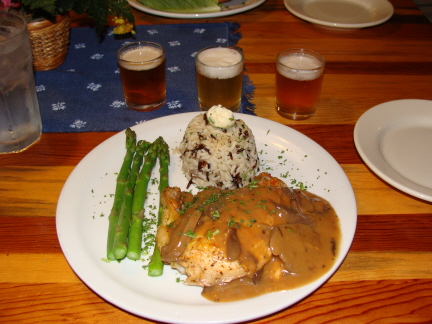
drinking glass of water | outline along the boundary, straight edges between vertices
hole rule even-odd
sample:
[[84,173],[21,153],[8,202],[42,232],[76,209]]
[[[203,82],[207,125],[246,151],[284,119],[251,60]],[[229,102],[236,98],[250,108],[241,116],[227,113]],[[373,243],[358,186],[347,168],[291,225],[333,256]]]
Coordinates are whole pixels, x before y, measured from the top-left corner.
[[32,63],[32,56],[29,37],[24,19],[20,16],[9,12],[0,12],[0,154],[4,153],[21,152],[37,141],[41,137],[42,125],[34,78]]

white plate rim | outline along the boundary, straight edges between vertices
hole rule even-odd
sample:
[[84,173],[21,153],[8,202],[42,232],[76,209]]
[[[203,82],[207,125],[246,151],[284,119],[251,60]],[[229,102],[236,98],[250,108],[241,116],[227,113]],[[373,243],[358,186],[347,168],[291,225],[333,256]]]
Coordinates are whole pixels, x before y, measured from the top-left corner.
[[[403,123],[403,118],[424,118],[424,113],[432,114],[432,101],[421,99],[400,99],[379,104],[367,110],[358,120],[354,128],[354,142],[357,150],[360,156],[368,167],[379,177],[392,186],[408,194],[426,201],[432,202],[432,189],[425,188],[422,190],[422,186],[411,183],[411,181],[399,175],[389,166],[380,152],[379,142],[379,138],[382,132],[387,128],[397,123]],[[409,111],[406,107],[410,107]]]
[[[371,0],[372,2],[381,3],[386,7],[387,13],[382,19],[370,21],[362,23],[346,23],[330,22],[317,19],[309,16],[303,12],[296,10],[293,4],[302,0],[284,0],[284,3],[287,10],[297,17],[317,25],[329,27],[337,29],[358,29],[370,27],[375,26],[381,24],[385,22],[391,18],[394,12],[394,8],[392,4],[387,0]],[[351,1],[349,0],[339,0],[342,1]],[[320,1],[316,0],[314,1]]]
[[[211,18],[224,17],[244,12],[256,8],[262,4],[267,0],[258,0],[252,4],[244,5],[238,8],[216,12],[206,13],[177,13],[164,11],[153,9],[142,4],[137,0],[128,0],[129,4],[136,9],[151,14],[163,17],[170,18],[184,19],[203,18]],[[229,5],[229,0],[228,2],[222,3],[222,5]]]
[[[79,249],[85,242],[80,241],[82,228],[78,229],[78,221],[82,221],[84,216],[73,214],[78,207],[69,202],[81,203],[76,192],[82,190],[83,182],[81,176],[93,172],[94,168],[100,169],[100,154],[113,151],[114,144],[124,143],[124,132],[120,132],[100,144],[84,157],[72,172],[65,183],[59,198],[56,217],[56,225],[59,241],[64,254],[71,267],[84,283],[104,299],[120,308],[139,316],[153,320],[172,323],[232,323],[250,320],[271,314],[294,304],[312,293],[327,281],[339,267],[345,258],[349,250],[355,234],[357,219],[357,209],[354,192],[346,175],[341,167],[331,155],[315,142],[299,132],[281,124],[259,117],[236,113],[234,117],[243,119],[248,125],[260,125],[259,133],[263,133],[265,128],[268,133],[275,133],[272,138],[282,142],[286,141],[285,138],[290,138],[294,147],[303,145],[308,147],[310,156],[317,155],[320,161],[328,161],[329,176],[328,180],[321,180],[329,189],[326,195],[335,196],[339,192],[337,202],[329,200],[334,206],[341,220],[343,240],[340,252],[334,265],[330,271],[313,283],[291,291],[280,292],[233,303],[211,303],[206,301],[202,304],[187,305],[152,299],[142,295],[142,291],[138,292],[121,286],[117,281],[107,283],[110,279],[110,274],[101,268],[105,269],[111,265],[95,259],[83,249]],[[132,127],[139,137],[149,128],[159,130],[162,124],[183,123],[183,131],[187,122],[198,113],[185,113],[154,119]],[[150,283],[157,285],[163,285],[163,276]],[[251,127],[257,140],[256,128]],[[325,194],[314,192],[326,198]],[[141,301],[137,305],[135,299]],[[90,165],[96,165],[89,170]],[[190,290],[194,287],[185,287]],[[126,262],[125,267],[130,267]]]

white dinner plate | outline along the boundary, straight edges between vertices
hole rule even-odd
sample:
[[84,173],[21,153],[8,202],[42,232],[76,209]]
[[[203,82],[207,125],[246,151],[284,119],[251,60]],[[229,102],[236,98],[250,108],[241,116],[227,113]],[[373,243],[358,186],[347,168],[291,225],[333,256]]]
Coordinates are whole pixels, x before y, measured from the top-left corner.
[[[356,201],[349,180],[341,167],[327,151],[306,136],[286,126],[263,118],[237,113],[235,117],[244,120],[252,130],[256,139],[263,170],[281,178],[291,186],[292,181],[301,182],[312,192],[328,200],[335,209],[340,219],[342,238],[339,255],[329,272],[314,282],[297,289],[269,294],[242,301],[223,303],[213,303],[201,296],[201,288],[186,286],[176,280],[181,275],[165,265],[163,277],[149,277],[143,267],[144,261],[105,262],[108,217],[112,204],[116,178],[125,153],[125,133],[120,132],[94,148],[75,168],[65,183],[58,201],[56,224],[58,236],[63,252],[71,267],[84,283],[107,301],[129,312],[152,320],[173,323],[231,323],[253,319],[270,314],[290,306],[310,294],[328,280],[341,264],[349,250],[355,232],[357,217]],[[170,185],[186,189],[187,181],[181,170],[180,157],[172,151],[179,145],[189,121],[198,113],[194,112],[174,115],[148,121],[133,127],[139,139],[151,141],[162,135],[171,148],[171,162],[169,172]],[[157,207],[159,198],[157,183],[150,186],[149,203]],[[158,165],[156,164],[152,178],[157,176]]]
[[253,9],[265,2],[267,0],[232,0],[225,2],[221,3],[222,10],[217,12],[199,13],[180,13],[164,11],[153,9],[141,3],[137,0],[128,0],[129,4],[136,9],[151,14],[164,17],[171,18],[212,18],[229,16]]
[[376,106],[368,110],[359,118],[354,129],[354,141],[359,154],[370,169],[386,182],[404,192],[421,199],[432,202],[432,100],[407,99],[387,102]]
[[284,0],[285,6],[291,13],[299,18],[320,26],[339,29],[357,29],[374,26],[385,22],[393,15],[394,9],[391,3],[386,0]]

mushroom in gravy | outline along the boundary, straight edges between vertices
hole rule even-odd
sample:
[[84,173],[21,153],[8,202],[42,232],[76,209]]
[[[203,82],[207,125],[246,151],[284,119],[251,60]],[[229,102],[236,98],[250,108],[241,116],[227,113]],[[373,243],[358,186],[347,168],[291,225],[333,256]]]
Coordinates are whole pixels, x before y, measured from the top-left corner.
[[337,255],[341,236],[338,218],[330,203],[316,195],[306,191],[288,188],[284,182],[265,173],[260,173],[251,185],[242,188],[225,190],[216,188],[205,189],[194,196],[175,187],[168,188],[163,192],[161,200],[164,210],[162,221],[157,234],[157,243],[161,251],[163,261],[187,276],[184,284],[204,287],[202,295],[211,301],[224,302],[245,299],[271,292],[292,289],[306,284],[318,278],[330,270]]

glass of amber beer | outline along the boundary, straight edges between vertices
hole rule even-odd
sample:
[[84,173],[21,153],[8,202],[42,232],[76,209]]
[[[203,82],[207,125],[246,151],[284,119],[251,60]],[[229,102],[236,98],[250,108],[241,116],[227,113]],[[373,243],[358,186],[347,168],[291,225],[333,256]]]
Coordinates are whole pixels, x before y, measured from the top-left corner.
[[244,56],[240,51],[232,47],[216,46],[202,49],[196,54],[196,71],[198,98],[200,110],[207,111],[213,106],[220,105],[235,112],[239,111],[241,104],[242,90],[243,72]]
[[142,111],[149,111],[154,110],[162,106],[166,100],[166,84],[165,61],[165,56],[163,47],[156,43],[140,41],[128,44],[120,48],[117,53],[117,57],[125,100],[128,107],[135,110]]
[[289,49],[279,53],[277,57],[276,66],[276,108],[278,113],[284,117],[295,120],[300,120],[310,118],[315,113],[317,106],[323,79],[325,63],[325,59],[318,53],[304,49]]

